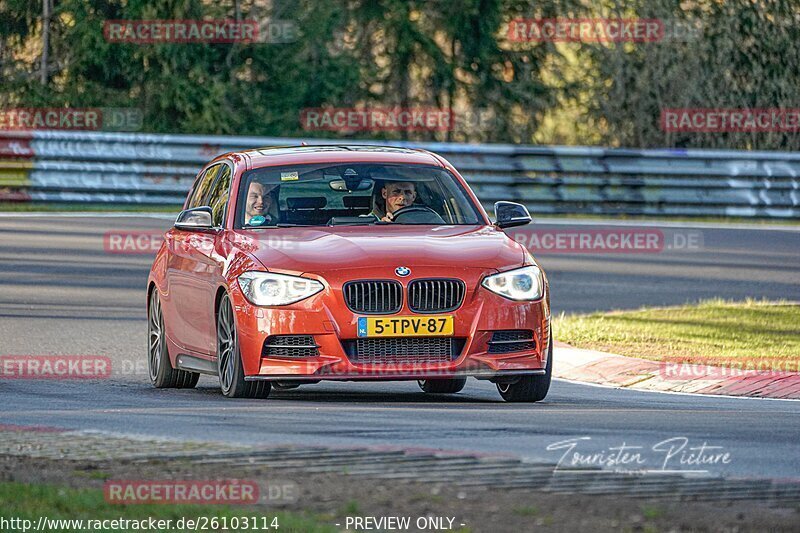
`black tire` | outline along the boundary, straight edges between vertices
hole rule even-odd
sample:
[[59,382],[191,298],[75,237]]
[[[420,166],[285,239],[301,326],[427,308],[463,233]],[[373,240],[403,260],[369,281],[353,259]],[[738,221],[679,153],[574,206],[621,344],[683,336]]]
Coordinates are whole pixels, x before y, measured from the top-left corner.
[[417,380],[419,386],[425,393],[450,394],[460,392],[464,387],[466,383],[466,377],[457,377],[459,378],[443,379]]
[[152,289],[148,309],[148,366],[151,383],[157,388],[194,388],[199,380],[199,374],[173,368],[169,359],[168,348],[166,341],[163,315],[157,288]]
[[499,382],[496,385],[499,392],[503,399],[507,402],[537,402],[543,400],[547,396],[551,382],[553,359],[553,343],[551,334],[548,350],[546,373],[543,375],[524,375],[519,377],[516,381],[503,383]]
[[245,381],[233,309],[227,293],[221,299],[217,316],[217,358],[220,387],[223,395],[229,398],[267,398],[272,387],[269,381]]

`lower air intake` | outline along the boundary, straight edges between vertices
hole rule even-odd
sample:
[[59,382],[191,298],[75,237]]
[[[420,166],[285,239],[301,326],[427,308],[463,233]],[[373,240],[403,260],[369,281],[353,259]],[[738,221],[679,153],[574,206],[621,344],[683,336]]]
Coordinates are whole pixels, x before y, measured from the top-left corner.
[[315,342],[314,337],[310,335],[274,335],[268,337],[265,342],[262,352],[262,356],[267,357],[314,357],[319,355],[319,347]]
[[388,338],[360,339],[343,341],[345,350],[351,362],[359,364],[417,364],[448,363],[458,358],[465,343],[464,339],[449,337],[402,337],[400,338]]
[[494,332],[491,340],[487,343],[489,344],[488,353],[493,354],[511,353],[516,352],[530,351],[536,349],[536,344],[532,330],[500,330]]

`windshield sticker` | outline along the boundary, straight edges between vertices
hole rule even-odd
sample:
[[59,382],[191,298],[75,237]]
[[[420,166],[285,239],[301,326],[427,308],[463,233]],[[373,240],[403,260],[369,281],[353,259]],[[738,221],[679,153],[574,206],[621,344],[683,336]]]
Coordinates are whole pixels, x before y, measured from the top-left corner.
[[249,222],[248,225],[255,226],[259,226],[265,223],[267,219],[263,216],[258,215],[252,217]]
[[299,178],[298,172],[294,171],[295,172],[282,172],[281,175],[281,181],[291,181],[298,180]]

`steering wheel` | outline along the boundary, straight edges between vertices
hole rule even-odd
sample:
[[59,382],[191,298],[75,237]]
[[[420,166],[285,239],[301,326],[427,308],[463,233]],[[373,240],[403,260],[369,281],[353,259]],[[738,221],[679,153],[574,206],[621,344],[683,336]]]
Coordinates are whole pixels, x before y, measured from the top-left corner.
[[[419,205],[412,205],[400,209],[394,212],[392,219],[395,223],[426,224],[445,224],[444,219],[435,211],[427,206]],[[401,221],[401,218],[409,219],[405,222]]]

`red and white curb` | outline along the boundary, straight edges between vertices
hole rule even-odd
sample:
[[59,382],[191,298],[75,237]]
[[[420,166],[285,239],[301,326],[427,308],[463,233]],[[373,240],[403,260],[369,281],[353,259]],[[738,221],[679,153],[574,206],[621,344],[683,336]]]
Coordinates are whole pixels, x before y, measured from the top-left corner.
[[782,399],[800,399],[800,373],[792,372],[748,371],[733,373],[728,369],[704,365],[681,364],[679,369],[671,371],[667,363],[647,360],[598,351],[575,348],[557,341],[554,346],[554,360],[553,377],[608,386],[658,392],[669,392]]

